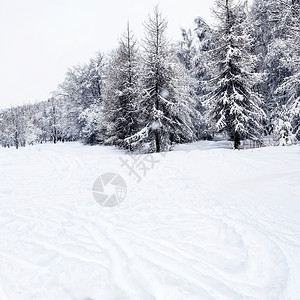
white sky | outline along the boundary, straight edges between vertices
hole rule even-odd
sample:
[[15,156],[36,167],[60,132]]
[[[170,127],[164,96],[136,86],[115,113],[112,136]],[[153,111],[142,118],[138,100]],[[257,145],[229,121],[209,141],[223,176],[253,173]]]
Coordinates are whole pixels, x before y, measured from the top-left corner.
[[120,37],[125,29],[129,19],[131,28],[138,39],[143,33],[143,21],[147,20],[148,14],[152,12],[155,5],[159,4],[160,9],[168,21],[169,26],[168,30],[170,39],[180,39],[180,27],[187,28],[194,28],[193,20],[199,15],[209,22],[211,18],[210,8],[214,0],[104,0],[0,0],[0,108],[46,100],[62,81],[68,68],[78,64],[85,63],[99,51],[103,52],[116,48]]

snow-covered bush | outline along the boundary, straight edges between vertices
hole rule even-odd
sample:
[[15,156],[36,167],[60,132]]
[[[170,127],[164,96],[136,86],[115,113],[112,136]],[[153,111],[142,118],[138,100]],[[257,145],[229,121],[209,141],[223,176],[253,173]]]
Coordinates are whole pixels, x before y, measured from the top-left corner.
[[291,145],[295,143],[296,139],[295,135],[292,132],[292,128],[291,123],[287,120],[278,119],[275,123],[275,134],[277,138],[280,147],[281,146],[287,146]]

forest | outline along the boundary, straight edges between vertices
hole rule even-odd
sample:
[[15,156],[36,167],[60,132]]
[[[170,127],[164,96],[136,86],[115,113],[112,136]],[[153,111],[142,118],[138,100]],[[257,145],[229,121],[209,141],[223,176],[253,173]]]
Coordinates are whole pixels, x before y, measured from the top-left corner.
[[157,6],[144,24],[144,36],[140,41],[136,39],[130,24],[120,38],[118,48],[108,53],[99,53],[85,64],[71,67],[68,71],[64,80],[48,100],[32,104],[0,110],[0,146],[17,148],[39,143],[77,141],[92,145],[113,145],[127,150],[147,153],[169,151],[174,145],[209,139],[220,134],[232,141],[235,149],[241,148],[244,141],[252,141],[261,146],[272,140],[272,145],[291,145],[300,138],[300,0],[254,0],[251,6],[244,2],[237,3],[230,0],[216,0],[214,5],[215,25],[210,27],[201,17],[195,18],[193,29],[181,29],[182,37],[180,41],[169,41],[167,34],[167,22]]

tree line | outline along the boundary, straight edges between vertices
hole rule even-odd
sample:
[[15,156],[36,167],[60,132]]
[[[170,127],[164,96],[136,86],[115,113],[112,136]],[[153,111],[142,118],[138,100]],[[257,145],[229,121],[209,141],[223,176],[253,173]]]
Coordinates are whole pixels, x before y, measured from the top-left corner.
[[217,22],[215,26],[210,26],[201,18],[195,18],[195,29],[182,29],[182,41],[170,43],[166,34],[167,22],[157,7],[145,23],[145,32],[143,40],[138,43],[129,26],[120,39],[118,48],[108,54],[99,53],[86,64],[70,68],[64,80],[48,101],[0,110],[0,142],[3,147],[18,147],[37,143],[65,141],[81,141],[87,144],[115,145],[130,151],[157,152],[168,151],[176,144],[211,138],[216,134],[222,133],[234,142],[234,148],[239,148],[242,140],[248,139],[261,142],[266,135],[272,136],[278,144],[285,145],[293,143],[300,135],[300,0],[255,0],[249,9],[247,2],[237,3],[231,0],[215,0],[214,13]]

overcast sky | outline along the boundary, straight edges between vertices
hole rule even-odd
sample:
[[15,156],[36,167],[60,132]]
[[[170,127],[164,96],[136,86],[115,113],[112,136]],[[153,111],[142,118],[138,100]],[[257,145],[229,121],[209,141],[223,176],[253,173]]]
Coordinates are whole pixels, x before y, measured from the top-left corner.
[[46,100],[63,80],[67,69],[75,65],[88,62],[89,58],[94,57],[97,51],[105,52],[117,47],[119,39],[125,29],[128,20],[137,37],[143,36],[143,21],[147,20],[148,14],[152,12],[155,5],[159,4],[160,9],[168,21],[168,35],[171,40],[180,39],[180,27],[189,28],[194,26],[193,21],[195,17],[200,16],[210,22],[211,18],[210,8],[214,0],[95,0],[0,0],[0,108]]

